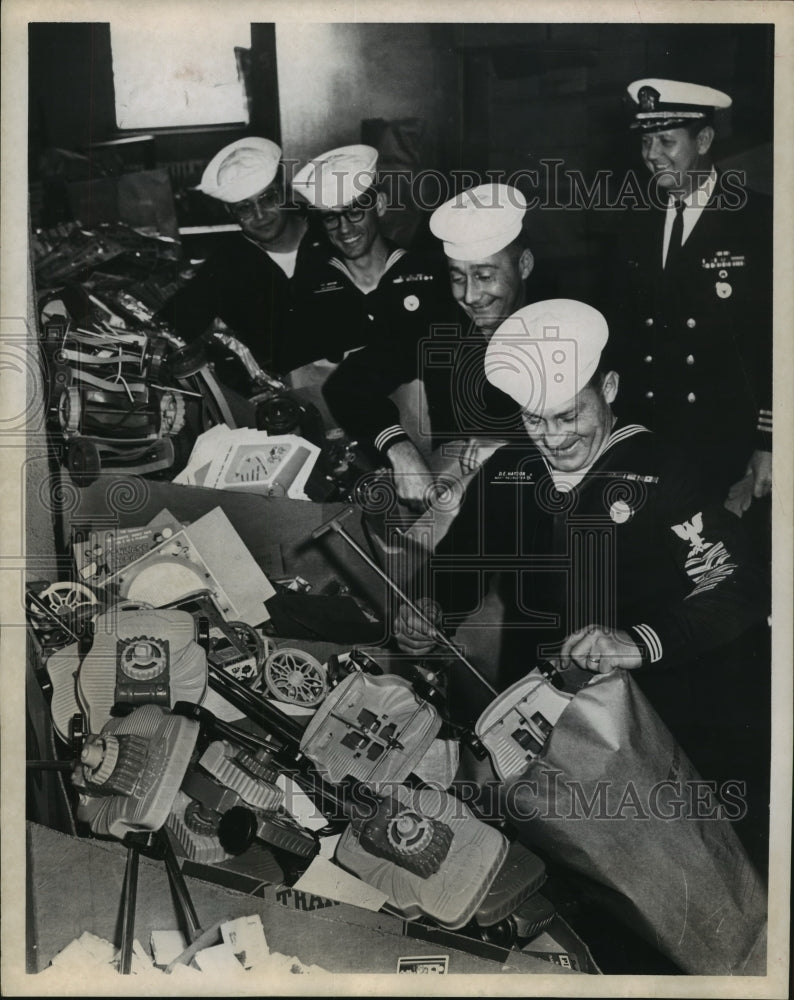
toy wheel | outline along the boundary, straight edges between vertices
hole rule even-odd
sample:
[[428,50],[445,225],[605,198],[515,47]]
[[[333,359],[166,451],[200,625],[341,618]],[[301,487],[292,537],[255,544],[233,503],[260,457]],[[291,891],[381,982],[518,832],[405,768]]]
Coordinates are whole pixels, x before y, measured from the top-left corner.
[[98,449],[93,443],[85,439],[77,438],[70,442],[67,452],[67,467],[74,483],[79,486],[88,486],[97,479],[101,470],[101,463]]
[[71,385],[64,388],[58,399],[58,419],[63,435],[68,436],[76,434],[79,429],[82,408],[80,390],[76,387]]
[[[99,602],[94,592],[85,585],[71,581],[55,582],[35,595],[53,614],[73,631],[80,624],[97,613],[100,609]],[[27,609],[31,625],[36,631],[47,632],[57,627],[55,619],[50,617],[31,601],[27,601]]]
[[266,650],[265,641],[253,627],[242,621],[233,621],[228,623],[228,626],[250,654],[255,658],[256,671],[257,675],[263,668],[267,655]]
[[516,943],[517,935],[517,929],[515,920],[511,915],[491,926],[478,928],[483,941],[505,948],[510,948]]
[[323,667],[316,659],[298,649],[282,648],[276,650],[267,657],[264,668],[264,678],[267,689],[278,700],[308,708],[317,706],[323,701],[329,691]]

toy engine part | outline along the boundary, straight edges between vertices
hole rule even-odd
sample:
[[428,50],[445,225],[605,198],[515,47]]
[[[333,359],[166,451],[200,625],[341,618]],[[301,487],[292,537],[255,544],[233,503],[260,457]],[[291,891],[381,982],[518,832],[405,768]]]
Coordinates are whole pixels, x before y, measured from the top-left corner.
[[276,700],[306,708],[312,708],[321,704],[328,692],[328,684],[324,667],[313,656],[298,649],[284,647],[273,650],[267,657],[264,664],[263,679],[267,690]]
[[[185,717],[169,714],[161,706],[147,704],[140,706],[124,717],[110,719],[99,734],[101,738],[85,743],[81,762],[73,772],[72,780],[78,791],[77,818],[87,823],[94,834],[122,838],[128,833],[159,830],[166,821],[192,756],[199,730],[199,724]],[[103,787],[113,788],[113,792],[101,791]]]
[[222,816],[190,797],[181,789],[176,795],[173,805],[165,824],[167,829],[175,838],[185,857],[192,861],[207,864],[215,864],[229,859],[231,855],[226,852],[218,838],[218,827]]
[[83,778],[87,792],[97,795],[131,795],[135,789],[146,761],[149,744],[145,738],[134,733],[115,735],[108,732],[94,736],[88,736],[83,745],[80,756]]
[[168,828],[173,832],[186,856],[193,860],[213,863],[231,856],[221,844],[219,837],[220,823],[223,815],[233,808],[253,808],[264,812],[278,810],[284,798],[283,791],[275,785],[280,772],[272,762],[272,756],[266,751],[252,751],[234,747],[224,741],[213,742],[198,761],[200,766],[189,768],[167,823]]
[[401,849],[401,862],[408,855],[405,849],[416,838],[417,845],[428,837],[431,817],[434,833],[445,826],[453,833],[443,858],[441,849],[436,848],[433,863],[439,862],[436,870],[429,875],[421,875],[394,861],[371,852],[351,824],[342,835],[336,847],[335,859],[340,866],[387,894],[389,908],[410,920],[429,917],[448,929],[460,929],[471,920],[494,882],[508,852],[508,841],[501,832],[477,819],[463,802],[435,788],[412,789],[398,784],[392,794],[410,817],[412,832],[408,831],[408,822],[395,834]]
[[453,837],[452,829],[446,824],[438,821],[431,816],[425,816],[402,804],[391,794],[380,799],[374,816],[357,824],[354,819],[353,826],[358,826],[359,844],[372,855],[386,859],[424,879],[436,873],[449,852]]
[[300,748],[322,776],[332,783],[339,783],[348,777],[372,784],[385,781],[402,782],[425,755],[441,726],[441,718],[433,707],[417,697],[409,682],[397,676],[371,676],[359,671],[350,674],[331,690],[305,729]]
[[195,622],[187,612],[156,609],[125,611],[113,606],[95,619],[93,644],[80,663],[76,684],[77,698],[86,714],[90,733],[98,733],[111,717],[115,706],[125,705],[134,707],[143,703],[153,703],[169,707],[182,700],[200,703],[205,697],[208,683],[206,654],[195,639]]
[[219,826],[219,838],[221,843],[230,854],[237,855],[244,853],[255,839],[304,859],[312,859],[319,852],[319,841],[316,835],[301,826],[284,810],[265,812],[260,812],[242,807],[234,807],[222,816]]
[[[279,808],[283,804],[284,795],[283,790],[270,781],[257,776],[248,766],[251,761],[250,755],[239,759],[237,750],[227,741],[217,740],[211,743],[199,760],[199,765],[222,786],[234,792],[244,803],[257,810],[268,811]],[[212,806],[219,811],[223,811],[219,806]]]
[[521,775],[531,761],[541,753],[557,722],[573,696],[558,689],[536,668],[501,694],[482,713],[475,726],[475,735],[490,755],[496,774],[504,781]]
[[53,334],[61,326],[48,319],[42,346],[50,368],[50,395],[48,403],[50,422],[65,441],[64,463],[77,485],[88,485],[102,472],[130,472],[142,474],[169,468],[174,462],[174,448],[169,439],[181,431],[185,423],[185,401],[179,389],[158,384],[165,365],[169,344],[166,338],[123,329],[68,332],[68,324],[59,340]]
[[131,398],[124,391],[123,385],[119,384],[114,392],[82,387],[73,384],[63,389],[57,401],[57,417],[60,430],[65,439],[77,436],[123,441],[140,442],[153,440],[159,436],[160,416],[159,400],[151,398],[147,390],[131,393]]

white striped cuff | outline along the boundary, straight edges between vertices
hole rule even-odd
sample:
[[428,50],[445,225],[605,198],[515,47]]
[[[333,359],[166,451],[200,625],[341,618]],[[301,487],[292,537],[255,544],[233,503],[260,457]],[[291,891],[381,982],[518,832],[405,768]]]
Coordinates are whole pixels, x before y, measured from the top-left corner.
[[772,411],[770,410],[760,409],[759,412],[757,430],[772,433]]
[[648,648],[651,663],[656,663],[662,658],[663,652],[661,642],[656,632],[649,626],[645,624],[633,625],[632,627],[644,642]]
[[393,425],[384,429],[375,437],[374,442],[375,447],[380,451],[384,451],[394,439],[407,437],[406,433],[400,425]]

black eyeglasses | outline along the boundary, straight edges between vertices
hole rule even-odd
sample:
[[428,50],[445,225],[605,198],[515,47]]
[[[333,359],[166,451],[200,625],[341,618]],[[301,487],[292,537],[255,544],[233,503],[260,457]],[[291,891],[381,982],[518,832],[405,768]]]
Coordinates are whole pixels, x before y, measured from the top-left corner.
[[281,202],[281,189],[277,187],[268,188],[255,198],[231,204],[229,208],[233,215],[241,221],[247,221],[255,217],[258,211],[272,209]]
[[361,206],[353,206],[337,212],[326,212],[320,213],[321,220],[325,228],[330,231],[337,229],[341,222],[343,216],[349,223],[354,224],[362,221],[369,209]]

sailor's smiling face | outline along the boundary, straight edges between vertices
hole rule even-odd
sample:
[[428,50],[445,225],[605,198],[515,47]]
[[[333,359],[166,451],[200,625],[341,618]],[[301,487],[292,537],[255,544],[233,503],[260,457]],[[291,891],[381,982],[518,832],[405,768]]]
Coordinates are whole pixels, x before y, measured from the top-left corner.
[[385,199],[383,195],[369,190],[342,210],[322,211],[320,217],[329,241],[339,252],[342,256],[350,260],[355,260],[365,256],[370,252],[379,234],[379,219],[385,211]]
[[260,191],[248,198],[230,205],[229,210],[244,233],[254,240],[265,245],[276,240],[285,231],[289,218],[289,213],[285,206],[285,195],[282,183],[277,179]]
[[530,250],[509,246],[487,257],[472,261],[448,259],[451,287],[453,295],[481,333],[489,335],[507,318],[524,304],[524,281],[532,271],[534,260]]
[[611,405],[617,395],[618,375],[610,371],[601,379],[598,375],[571,400],[560,406],[546,409],[539,413],[526,410],[522,413],[522,421],[529,437],[552,468],[559,471],[574,473],[586,468],[594,461],[612,430],[615,420]]

